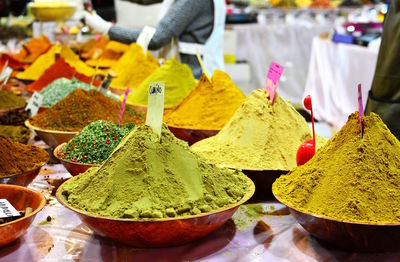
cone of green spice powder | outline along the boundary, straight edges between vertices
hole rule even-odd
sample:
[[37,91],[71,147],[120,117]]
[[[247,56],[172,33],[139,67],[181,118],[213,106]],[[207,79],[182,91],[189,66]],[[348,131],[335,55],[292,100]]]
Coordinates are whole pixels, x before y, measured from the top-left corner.
[[125,137],[101,167],[94,167],[64,183],[60,190],[65,200],[74,207],[91,214],[114,218],[145,219],[158,219],[172,217],[186,217],[230,207],[241,201],[246,194],[254,190],[254,186],[244,174],[239,171],[219,168],[192,152],[186,143],[178,139],[164,126],[160,138],[154,133],[150,127],[143,125],[136,125],[134,129]]

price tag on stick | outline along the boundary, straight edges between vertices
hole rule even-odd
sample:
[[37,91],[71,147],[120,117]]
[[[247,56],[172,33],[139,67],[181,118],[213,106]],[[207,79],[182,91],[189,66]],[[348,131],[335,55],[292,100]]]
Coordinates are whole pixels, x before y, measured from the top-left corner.
[[137,39],[136,43],[142,47],[145,54],[147,54],[148,47],[150,42],[154,35],[156,31],[156,29],[152,27],[148,26],[145,26],[142,30]]
[[122,102],[120,111],[118,121],[119,126],[121,123],[122,118],[124,111],[128,95],[130,91],[130,89],[128,86],[125,92],[123,102]]
[[30,110],[31,116],[35,116],[38,112],[39,108],[41,105],[43,101],[43,96],[37,92],[34,92],[25,109],[26,111],[29,110]]
[[149,84],[148,103],[147,113],[146,120],[146,125],[150,126],[155,133],[160,137],[161,136],[162,122],[163,120],[164,102],[165,82],[152,82]]
[[363,137],[364,128],[363,125],[362,118],[364,115],[364,111],[362,97],[362,89],[361,84],[358,84],[358,104],[359,120],[360,125],[362,134]]
[[0,218],[3,218],[16,217],[20,216],[20,213],[11,205],[7,199],[0,199]]
[[265,89],[269,94],[270,101],[273,101],[274,99],[278,83],[279,83],[284,67],[274,62],[272,62],[269,69],[265,85]]

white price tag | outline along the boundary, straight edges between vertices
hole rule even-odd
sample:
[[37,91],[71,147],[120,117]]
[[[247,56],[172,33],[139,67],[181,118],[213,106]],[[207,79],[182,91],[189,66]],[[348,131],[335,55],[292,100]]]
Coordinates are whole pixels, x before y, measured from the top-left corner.
[[151,82],[149,85],[148,104],[146,120],[146,125],[150,126],[155,133],[160,137],[161,136],[162,122],[163,120],[164,102],[165,82]]
[[0,75],[0,82],[6,82],[10,76],[13,70],[11,69],[13,68],[6,66],[8,67],[3,68],[3,69]]
[[148,47],[149,44],[156,31],[156,29],[152,27],[148,26],[145,26],[137,39],[136,43],[142,47],[144,51],[145,55],[147,53]]
[[6,218],[20,216],[20,213],[10,204],[8,200],[4,199],[0,199],[0,218]]
[[43,100],[43,96],[37,92],[34,92],[25,109],[26,110],[30,110],[31,114],[31,116],[35,116],[38,112],[39,108],[41,105]]

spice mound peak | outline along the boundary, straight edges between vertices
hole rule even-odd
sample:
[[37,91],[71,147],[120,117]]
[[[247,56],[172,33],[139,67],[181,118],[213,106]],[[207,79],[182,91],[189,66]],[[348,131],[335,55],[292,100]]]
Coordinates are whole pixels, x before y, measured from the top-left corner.
[[[291,104],[282,98],[277,93],[273,103],[268,99],[268,94],[263,90],[254,90],[247,98],[241,106],[236,111],[229,121],[216,136],[200,141],[193,145],[192,148],[195,152],[218,164],[235,168],[257,170],[290,170],[296,167],[296,155],[298,147],[304,142],[312,138],[312,132],[304,118],[297,112]],[[325,140],[317,136],[317,148],[323,144]]]
[[273,192],[282,202],[300,211],[327,217],[333,219],[351,222],[390,224],[400,223],[400,143],[393,135],[379,117],[374,113],[363,117],[364,129],[364,135],[362,135],[357,112],[350,115],[345,126],[320,149],[310,161],[294,170],[287,175],[280,177],[273,185]]

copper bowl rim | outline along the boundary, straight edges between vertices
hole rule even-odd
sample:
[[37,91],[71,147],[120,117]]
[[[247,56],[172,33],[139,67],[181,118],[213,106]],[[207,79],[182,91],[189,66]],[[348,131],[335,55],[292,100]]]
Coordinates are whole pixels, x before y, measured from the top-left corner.
[[191,130],[196,131],[202,132],[200,131],[213,132],[218,132],[222,129],[217,130],[215,129],[199,129],[191,128],[183,127],[179,127],[171,125],[170,126],[167,122],[167,126],[170,128],[171,127],[177,129],[189,131]]
[[26,107],[26,103],[24,106],[15,108],[1,109],[0,110],[0,114],[4,114],[9,112],[18,111],[24,109]]
[[74,176],[65,182],[57,189],[56,196],[57,200],[65,207],[81,215],[93,218],[99,219],[103,219],[111,221],[122,222],[147,223],[151,222],[152,223],[158,223],[172,221],[179,221],[192,219],[197,218],[205,217],[219,213],[238,207],[243,204],[250,199],[253,195],[255,191],[255,186],[251,179],[246,176],[245,177],[249,187],[248,192],[243,196],[241,200],[235,203],[220,209],[205,213],[183,217],[177,217],[157,219],[133,219],[125,218],[127,219],[119,218],[113,218],[95,215],[86,212],[73,207],[67,203],[62,195],[62,189],[65,184],[68,183],[74,179],[76,179],[80,176]]
[[72,162],[72,161],[61,158],[58,154],[67,143],[65,142],[59,145],[53,150],[53,154],[59,161],[68,163],[74,165],[86,166],[93,167],[98,167],[102,165],[100,164],[89,164],[76,162]]
[[400,223],[384,223],[364,222],[359,222],[344,220],[340,220],[328,217],[323,215],[315,214],[303,211],[288,204],[281,200],[281,198],[274,192],[274,188],[273,186],[272,191],[272,192],[275,198],[281,203],[288,207],[288,208],[300,213],[313,217],[321,219],[323,219],[338,223],[342,223],[355,225],[374,226],[392,226],[392,227],[396,226],[400,226]]
[[[41,168],[45,165],[46,165],[50,158],[50,156],[49,155],[46,161],[37,163],[34,167],[30,169],[17,174],[13,174],[5,176],[1,176],[0,179],[1,180],[9,178],[16,177],[22,175],[24,175],[26,173],[31,172],[33,171]],[[0,185],[4,185],[2,184],[0,184]]]
[[59,134],[70,135],[74,134],[75,135],[79,133],[79,131],[64,131],[54,130],[44,129],[34,126],[31,124],[29,119],[26,119],[24,123],[26,127],[30,128],[36,131],[52,134]]
[[39,206],[29,214],[28,215],[12,221],[2,224],[0,224],[0,227],[8,226],[18,222],[36,215],[39,211],[41,211],[46,204],[46,199],[42,193],[36,190],[35,190],[25,187],[17,185],[0,184],[0,189],[3,187],[8,187],[12,188],[12,187],[16,188],[20,190],[24,190],[34,192],[32,193],[40,195],[41,200]]

